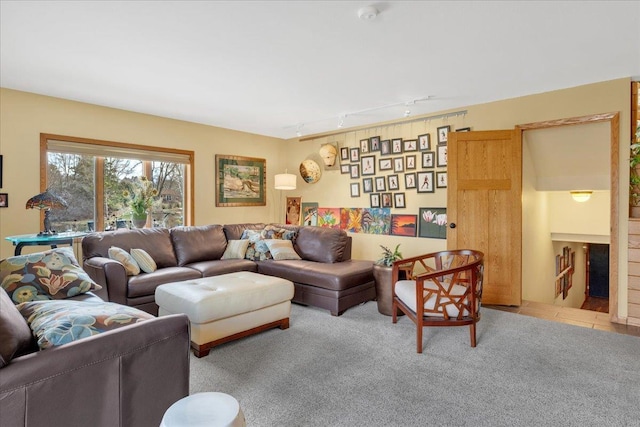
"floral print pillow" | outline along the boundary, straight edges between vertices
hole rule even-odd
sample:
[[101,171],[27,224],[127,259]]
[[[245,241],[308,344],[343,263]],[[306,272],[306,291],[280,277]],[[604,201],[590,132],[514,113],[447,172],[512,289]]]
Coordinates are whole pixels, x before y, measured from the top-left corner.
[[95,290],[101,289],[78,264],[71,247],[62,247],[47,251],[11,257],[5,259],[0,262],[0,286],[4,289],[15,304],[30,301],[58,299],[64,299]]
[[266,226],[263,230],[259,231],[247,229],[243,232],[241,239],[249,239],[249,244],[244,258],[255,261],[260,261],[274,259],[265,240],[280,239],[290,240],[293,242],[296,236],[296,231],[284,229],[272,226]]
[[64,345],[74,341],[154,318],[154,316],[135,308],[114,303],[70,300],[62,300],[58,301],[35,301],[22,303],[16,306],[29,325],[40,349]]

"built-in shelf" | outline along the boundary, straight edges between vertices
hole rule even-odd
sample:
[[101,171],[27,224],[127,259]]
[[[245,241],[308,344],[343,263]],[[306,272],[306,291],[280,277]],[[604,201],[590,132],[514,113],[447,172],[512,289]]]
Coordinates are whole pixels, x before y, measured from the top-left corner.
[[606,244],[610,244],[610,236],[608,235],[579,234],[579,233],[551,233],[551,241],[574,242],[589,243]]

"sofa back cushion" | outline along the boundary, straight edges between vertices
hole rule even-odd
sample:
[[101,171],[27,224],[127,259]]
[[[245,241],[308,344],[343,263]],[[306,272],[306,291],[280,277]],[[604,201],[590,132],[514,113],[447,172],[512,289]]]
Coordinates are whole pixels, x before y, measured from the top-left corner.
[[176,227],[171,229],[171,237],[179,266],[183,266],[187,264],[202,261],[217,260],[221,258],[225,251],[227,242],[223,229],[221,225],[207,225],[205,226],[184,226]]
[[263,230],[267,224],[261,223],[244,223],[242,224],[227,224],[223,226],[223,229],[227,240],[240,240],[245,230]]
[[344,261],[350,258],[350,253],[348,253],[350,246],[350,238],[344,230],[309,226],[304,226],[299,228],[295,244],[295,250],[303,259],[313,261],[327,263],[332,263]]
[[13,358],[29,352],[33,349],[33,340],[29,326],[7,294],[4,290],[0,288],[0,368],[7,365]]
[[156,264],[158,268],[171,267],[177,266],[177,260],[171,240],[169,229],[165,228],[145,228],[141,229],[118,229],[114,231],[99,232],[90,234],[84,237],[82,241],[83,257],[85,260],[93,257],[103,257],[108,258],[108,251],[112,246],[121,248],[130,253],[131,249],[136,248],[142,249],[149,254]]

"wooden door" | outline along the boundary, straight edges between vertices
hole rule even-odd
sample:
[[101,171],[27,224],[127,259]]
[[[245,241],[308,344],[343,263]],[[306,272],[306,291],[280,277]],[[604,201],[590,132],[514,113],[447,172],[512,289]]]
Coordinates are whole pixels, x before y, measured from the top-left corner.
[[482,300],[484,304],[521,305],[521,273],[522,207],[521,203],[522,175],[522,155],[521,132],[517,130],[498,130],[494,131],[452,132],[448,138],[448,187],[447,214],[450,228],[447,232],[447,248],[452,249],[473,249],[482,251],[485,255],[484,287]]

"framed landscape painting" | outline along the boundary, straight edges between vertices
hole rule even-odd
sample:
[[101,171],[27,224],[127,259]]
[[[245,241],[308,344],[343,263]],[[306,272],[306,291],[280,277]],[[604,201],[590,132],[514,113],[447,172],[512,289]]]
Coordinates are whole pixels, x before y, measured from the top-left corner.
[[222,207],[241,206],[266,206],[266,190],[265,186],[266,178],[266,160],[260,158],[220,155],[215,155],[216,167],[216,180],[215,184],[216,192],[216,206]]
[[417,215],[405,215],[403,214],[399,215],[391,214],[391,227],[390,234],[397,236],[416,237],[417,223]]

